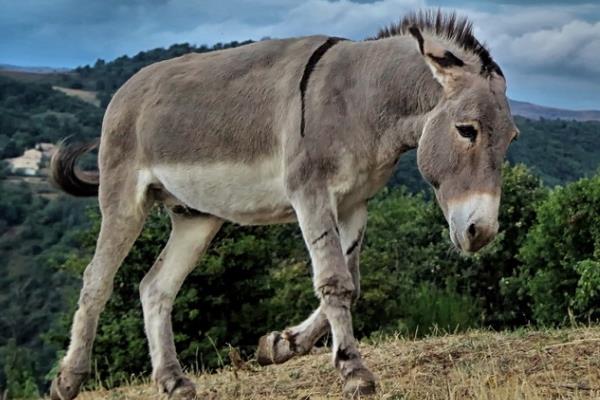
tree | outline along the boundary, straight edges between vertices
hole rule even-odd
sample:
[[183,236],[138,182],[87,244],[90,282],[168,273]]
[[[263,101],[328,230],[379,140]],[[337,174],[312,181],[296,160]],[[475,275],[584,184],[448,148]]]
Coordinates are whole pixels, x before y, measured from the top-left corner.
[[529,299],[535,321],[541,324],[557,324],[567,321],[570,312],[582,320],[597,319],[600,315],[600,274],[598,269],[600,260],[600,174],[590,178],[586,178],[556,189],[550,195],[538,208],[536,223],[528,234],[519,256],[523,263],[523,267],[516,282],[522,295]]

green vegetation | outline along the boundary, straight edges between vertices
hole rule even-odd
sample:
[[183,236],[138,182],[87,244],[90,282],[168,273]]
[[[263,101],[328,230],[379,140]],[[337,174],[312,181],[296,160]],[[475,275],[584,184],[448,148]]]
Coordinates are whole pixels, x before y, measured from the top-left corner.
[[98,136],[103,113],[101,109],[55,90],[48,84],[20,82],[0,76],[0,159],[20,156],[25,149],[33,148],[36,143],[45,142],[55,143],[64,138],[70,136],[76,137],[81,140],[89,140]]
[[585,179],[555,190],[539,208],[536,226],[530,232],[520,252],[523,267],[515,283],[519,288],[519,293],[529,299],[534,319],[542,324],[555,324],[564,322],[568,315],[583,320],[597,320],[600,316],[600,174],[590,179]]
[[[396,173],[385,190],[370,203],[369,227],[362,256],[362,296],[357,304],[354,323],[359,338],[399,331],[410,335],[427,333],[434,329],[451,330],[482,326],[504,329],[530,324],[559,325],[572,320],[597,321],[600,314],[600,175],[594,175],[600,163],[600,122],[534,121],[516,117],[522,136],[510,149],[508,159],[511,164],[527,164],[505,168],[500,235],[481,253],[467,259],[450,248],[446,224],[428,189],[417,171],[414,151],[402,157]],[[82,270],[91,256],[100,220],[95,201],[74,199],[54,193],[46,184],[13,178],[3,168],[0,172],[0,342],[0,394],[6,389],[11,397],[31,397],[48,389],[46,376],[63,350],[78,292]],[[303,320],[317,304],[310,281],[310,264],[297,226],[245,227],[226,225],[182,289],[173,311],[177,348],[185,364],[191,368],[217,367],[229,342],[250,356],[260,334]],[[0,77],[0,158],[12,157],[42,141],[55,142],[67,135],[82,141],[98,137],[103,110],[115,89],[144,65],[192,51],[201,52],[245,44],[235,42],[210,48],[182,44],[84,67],[51,82],[24,82]],[[149,362],[137,286],[168,238],[169,223],[163,211],[157,209],[116,278],[115,292],[101,320],[95,351],[95,367],[99,376],[110,386],[128,380],[132,374],[148,374]],[[99,91],[100,108],[52,89],[49,83]]]
[[521,132],[518,141],[511,146],[508,156],[508,160],[513,163],[523,163],[531,167],[534,172],[540,176],[545,184],[551,187],[573,181],[584,176],[590,176],[594,174],[600,164],[599,142],[600,138],[600,122],[595,121],[581,122],[558,120],[547,120],[543,119],[538,121],[529,120],[522,117],[514,117]]
[[[598,224],[577,225],[577,221],[593,221],[600,209],[600,175],[550,191],[525,166],[507,166],[504,170],[504,187],[500,219],[501,230],[497,240],[477,255],[465,257],[450,248],[446,224],[436,204],[400,188],[386,189],[370,203],[369,226],[361,259],[362,295],[355,308],[354,325],[358,338],[399,332],[410,336],[428,334],[433,330],[450,331],[483,326],[498,329],[516,328],[527,324],[560,325],[571,320],[594,321],[598,320],[600,241]],[[191,369],[214,368],[225,358],[229,343],[237,347],[250,356],[261,334],[302,321],[317,305],[310,279],[310,266],[300,233],[295,225],[264,227],[241,227],[229,224],[221,231],[205,257],[187,280],[178,297],[173,312],[177,348],[183,362]],[[95,373],[109,386],[127,381],[132,375],[150,373],[137,285],[167,240],[169,222],[164,212],[157,208],[116,278],[115,291],[101,320],[94,358]],[[64,264],[64,271],[79,277],[92,254],[100,219],[94,215],[94,228],[83,235],[81,249]],[[72,310],[68,310],[54,338],[63,340],[57,347],[63,346]]]

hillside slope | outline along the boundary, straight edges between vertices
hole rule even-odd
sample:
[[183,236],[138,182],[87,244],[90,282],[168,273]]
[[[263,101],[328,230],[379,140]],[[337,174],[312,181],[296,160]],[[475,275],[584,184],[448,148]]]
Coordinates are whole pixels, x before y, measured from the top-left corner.
[[[376,399],[402,399],[406,400],[443,399],[596,399],[600,398],[600,327],[537,332],[529,331],[505,333],[477,332],[418,340],[392,338],[361,346],[366,362],[379,377],[379,389]],[[330,362],[330,355],[322,350],[312,355],[293,360],[283,365],[262,368],[250,363],[237,368],[227,367],[214,374],[201,374],[195,378],[201,398],[216,399],[339,399],[341,383]],[[81,400],[119,399],[157,399],[153,386],[148,384],[121,388],[110,391],[87,392],[79,396]]]

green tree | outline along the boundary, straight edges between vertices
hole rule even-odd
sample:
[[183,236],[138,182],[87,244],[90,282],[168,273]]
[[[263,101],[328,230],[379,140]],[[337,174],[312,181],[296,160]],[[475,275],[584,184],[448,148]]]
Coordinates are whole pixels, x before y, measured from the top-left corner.
[[586,178],[557,189],[538,207],[536,224],[530,231],[520,253],[520,258],[524,263],[518,279],[515,283],[519,285],[520,293],[529,298],[535,321],[542,324],[558,324],[566,321],[570,311],[583,320],[599,318],[600,297],[597,292],[600,287],[600,276],[598,269],[600,258],[600,174],[590,178]]

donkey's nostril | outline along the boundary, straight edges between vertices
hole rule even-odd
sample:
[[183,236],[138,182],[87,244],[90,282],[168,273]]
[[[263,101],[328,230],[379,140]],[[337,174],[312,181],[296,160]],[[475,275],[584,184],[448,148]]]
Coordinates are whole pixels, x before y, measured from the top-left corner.
[[468,233],[471,238],[475,237],[477,233],[477,229],[475,224],[473,223],[471,223],[468,228]]

